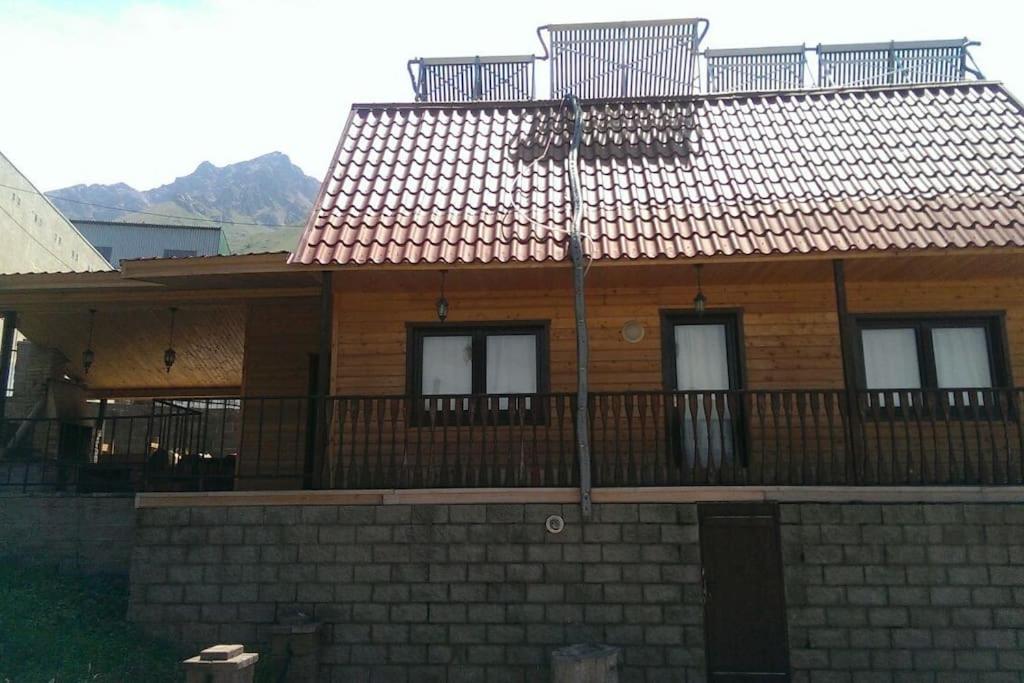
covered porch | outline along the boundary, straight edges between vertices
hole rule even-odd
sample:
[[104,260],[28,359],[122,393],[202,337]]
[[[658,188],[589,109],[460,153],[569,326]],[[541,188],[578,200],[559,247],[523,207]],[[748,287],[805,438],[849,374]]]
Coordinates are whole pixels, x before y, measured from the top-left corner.
[[[579,488],[581,479],[574,319],[566,267],[453,268],[444,277],[448,316],[437,320],[441,271],[423,268],[339,269],[328,273],[286,268],[276,257],[129,262],[122,274],[20,276],[0,289],[0,310],[12,311],[17,326],[34,345],[57,352],[44,393],[32,403],[19,394],[5,398],[0,488],[134,491],[251,490],[251,489]],[[884,258],[705,261],[700,286],[708,308],[700,316],[692,308],[698,285],[695,264],[595,265],[587,277],[591,391],[587,394],[589,477],[595,487],[1019,485],[1024,483],[1024,441],[1019,415],[1024,392],[1012,382],[1012,369],[1022,361],[1021,253],[948,253]],[[450,391],[451,369],[431,369],[428,339],[454,340],[466,349],[469,378],[474,363],[487,362],[478,345],[524,334],[532,341],[527,375],[537,378],[515,384],[505,372],[506,391],[487,383],[469,383],[470,391]],[[916,387],[894,375],[893,385],[867,384],[863,331],[915,329],[923,352]],[[969,385],[938,384],[932,321],[948,321],[941,329],[981,329],[986,336],[988,378]],[[690,331],[720,327],[732,337],[721,354],[694,356],[684,353],[701,343]],[[723,363],[723,379],[694,388],[701,366]],[[88,373],[82,367],[86,349],[94,353]],[[432,387],[424,377],[450,373]],[[169,372],[165,352],[176,350]]]

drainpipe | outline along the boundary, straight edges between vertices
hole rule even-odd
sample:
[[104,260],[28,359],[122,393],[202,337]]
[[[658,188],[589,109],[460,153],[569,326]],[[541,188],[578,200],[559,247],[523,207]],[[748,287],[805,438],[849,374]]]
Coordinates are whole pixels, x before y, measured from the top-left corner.
[[580,494],[581,512],[584,519],[589,519],[591,512],[591,460],[589,422],[589,397],[588,383],[589,345],[584,293],[585,270],[583,249],[580,229],[582,218],[581,187],[579,173],[579,148],[582,136],[582,112],[577,98],[571,94],[565,96],[565,102],[573,112],[573,126],[568,159],[572,214],[569,235],[570,253],[573,270],[574,306],[577,349],[577,401],[576,420],[577,448],[580,476]]

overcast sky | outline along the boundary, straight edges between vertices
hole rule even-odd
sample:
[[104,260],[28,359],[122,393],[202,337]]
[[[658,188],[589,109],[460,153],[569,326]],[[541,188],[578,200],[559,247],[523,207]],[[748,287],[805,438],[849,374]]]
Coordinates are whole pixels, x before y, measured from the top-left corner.
[[1005,0],[906,2],[899,0],[662,1],[658,0],[478,0],[402,2],[391,0],[0,0],[0,149],[42,190],[74,184],[124,182],[144,190],[190,172],[204,159],[220,166],[276,150],[286,153],[311,176],[322,178],[352,102],[411,100],[405,61],[414,56],[540,53],[534,29],[544,23],[704,16],[712,22],[704,47],[929,39],[967,37],[984,43],[972,52],[987,77],[1006,82],[1012,91],[1024,96],[1024,57],[1019,46],[1024,17],[1024,2]]

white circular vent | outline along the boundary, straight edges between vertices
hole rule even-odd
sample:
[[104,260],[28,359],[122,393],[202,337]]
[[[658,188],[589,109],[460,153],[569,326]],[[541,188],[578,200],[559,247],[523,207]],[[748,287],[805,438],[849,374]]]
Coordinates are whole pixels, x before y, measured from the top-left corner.
[[640,322],[636,320],[630,320],[624,324],[621,330],[622,338],[627,342],[633,344],[640,342],[645,337],[645,326]]

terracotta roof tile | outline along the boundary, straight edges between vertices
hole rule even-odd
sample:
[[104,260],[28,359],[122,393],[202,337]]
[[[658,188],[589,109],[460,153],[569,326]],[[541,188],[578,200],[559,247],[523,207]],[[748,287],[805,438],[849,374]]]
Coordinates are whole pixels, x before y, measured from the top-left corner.
[[[678,99],[584,102],[584,137],[580,152],[587,253],[600,260],[981,246],[1024,246],[1024,110],[998,83],[967,83],[916,87],[807,91]],[[560,260],[568,257],[565,238],[570,212],[567,160],[570,119],[559,101],[436,105],[355,105],[315,211],[290,262],[308,264],[428,264]]]

